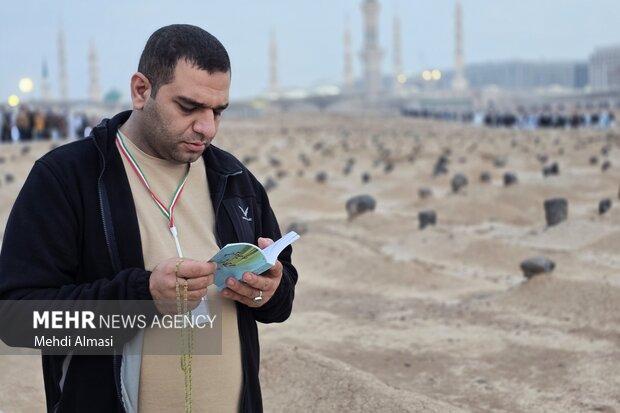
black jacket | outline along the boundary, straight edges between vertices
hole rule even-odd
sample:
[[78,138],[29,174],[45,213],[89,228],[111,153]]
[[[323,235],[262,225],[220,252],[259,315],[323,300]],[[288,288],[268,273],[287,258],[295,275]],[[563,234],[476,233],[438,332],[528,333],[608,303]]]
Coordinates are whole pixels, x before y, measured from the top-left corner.
[[[129,117],[128,111],[102,122],[87,139],[61,146],[48,153],[35,163],[14,205],[8,221],[0,255],[0,300],[42,300],[55,299],[102,300],[150,300],[149,283],[150,272],[145,271],[137,217],[129,184],[121,158],[114,142],[116,131]],[[231,154],[210,145],[203,154],[216,223],[216,239],[220,247],[233,242],[255,243],[258,237],[281,238],[280,230],[264,189],[252,174]],[[60,385],[63,356],[42,355],[47,411],[70,412],[123,412],[120,394],[120,356],[73,356],[61,392]],[[262,403],[258,373],[260,352],[256,321],[267,323],[284,321],[291,313],[297,273],[291,262],[292,249],[288,247],[279,257],[284,269],[280,286],[269,302],[256,310],[236,302],[241,346],[243,374],[243,386],[240,404],[240,412],[262,412]],[[241,218],[238,205],[247,206],[254,219],[250,222]]]

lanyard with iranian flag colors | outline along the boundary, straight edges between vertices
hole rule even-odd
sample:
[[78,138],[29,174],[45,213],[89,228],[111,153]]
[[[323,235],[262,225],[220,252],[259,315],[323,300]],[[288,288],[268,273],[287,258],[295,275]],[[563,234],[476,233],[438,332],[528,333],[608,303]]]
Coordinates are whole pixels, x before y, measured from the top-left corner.
[[177,229],[174,222],[174,209],[181,195],[189,175],[190,165],[188,162],[187,172],[174,193],[171,201],[169,207],[166,207],[152,191],[147,179],[137,162],[130,152],[126,145],[120,132],[117,131],[116,143],[120,151],[125,157],[136,173],[139,179],[148,191],[159,209],[169,222],[169,230],[174,238],[175,244],[179,257],[184,257],[179,242]]

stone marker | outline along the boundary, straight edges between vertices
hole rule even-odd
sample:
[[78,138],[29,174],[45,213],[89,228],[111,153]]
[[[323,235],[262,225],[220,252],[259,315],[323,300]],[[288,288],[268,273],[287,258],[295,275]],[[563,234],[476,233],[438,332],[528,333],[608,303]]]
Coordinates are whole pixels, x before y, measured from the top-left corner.
[[370,182],[371,177],[369,173],[365,172],[361,175],[361,179],[363,183],[367,183]]
[[343,170],[343,174],[345,175],[349,175],[352,170],[354,165],[355,165],[355,159],[353,158],[349,158],[347,161]]
[[291,231],[295,231],[297,234],[302,235],[307,233],[308,231],[308,227],[306,223],[302,222],[292,222],[287,228],[285,233],[287,233]]
[[258,159],[254,156],[245,156],[242,161],[243,164],[246,165],[250,165],[250,164],[255,162]]
[[455,175],[454,176],[451,181],[451,186],[453,193],[457,193],[468,184],[468,182],[466,176],[460,173],[459,173]]
[[268,192],[273,189],[277,187],[277,182],[271,177],[267,177],[267,178],[263,184],[263,186],[266,192]]
[[608,170],[611,166],[611,162],[608,160],[606,160],[601,166],[601,170],[604,172]]
[[521,262],[520,267],[523,272],[524,276],[528,279],[541,274],[545,273],[549,273],[553,271],[555,267],[555,263],[548,258],[540,256],[527,259]]
[[485,183],[490,183],[492,180],[491,174],[489,172],[485,171],[480,174],[480,179],[479,177],[480,182]]
[[275,168],[279,168],[281,166],[281,162],[279,159],[272,157],[270,157],[269,162],[271,166]]
[[433,193],[431,189],[427,187],[423,187],[418,189],[418,197],[421,199],[426,199],[431,197]]
[[605,156],[606,158],[609,154],[609,152],[611,148],[610,144],[607,144],[601,148],[601,155]]
[[598,211],[601,215],[607,212],[612,206],[612,201],[610,198],[606,198],[604,199],[603,199],[599,202]]
[[327,180],[327,173],[325,172],[319,172],[318,174],[317,172],[316,178],[315,178],[318,183],[325,183]]
[[448,172],[447,164],[449,163],[448,158],[442,155],[438,159],[434,167],[433,172],[433,176],[438,176],[442,174],[447,174]]
[[10,174],[12,173],[7,173],[5,176],[5,181],[8,185],[9,184],[15,181],[14,175]]
[[299,159],[303,164],[305,167],[309,167],[311,164],[310,160],[306,154],[304,153],[300,153],[299,155]]
[[557,162],[555,162],[552,164],[544,167],[542,171],[544,177],[545,177],[553,175],[559,175],[559,166]]
[[544,205],[546,221],[548,226],[554,226],[567,219],[568,213],[568,201],[564,198],[555,198],[551,199],[545,200]]
[[347,200],[345,207],[348,214],[348,219],[351,220],[360,215],[366,212],[374,211],[376,204],[376,200],[372,196],[365,194],[361,195],[355,196]]
[[437,218],[436,213],[435,211],[431,210],[427,210],[419,212],[418,216],[419,222],[419,229],[423,229],[428,226],[431,225],[436,225]]
[[505,186],[507,187],[518,183],[518,179],[516,175],[516,174],[510,172],[506,172],[503,176],[504,187]]
[[496,157],[493,162],[493,165],[497,168],[501,168],[505,167],[507,163],[507,159],[503,157]]

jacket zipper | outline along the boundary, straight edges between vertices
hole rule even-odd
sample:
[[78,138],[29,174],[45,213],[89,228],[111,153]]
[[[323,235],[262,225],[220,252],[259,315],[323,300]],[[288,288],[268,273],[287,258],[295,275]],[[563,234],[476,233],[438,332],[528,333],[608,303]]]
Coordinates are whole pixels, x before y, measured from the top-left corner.
[[219,248],[223,247],[220,235],[220,231],[217,224],[219,211],[227,183],[229,177],[238,175],[244,172],[241,170],[230,174],[222,175],[223,181],[221,185],[221,189],[218,188],[217,198],[214,203],[215,207],[214,214],[215,227],[216,229],[215,234],[216,242]]
[[[97,144],[95,137],[93,136],[93,142],[97,149],[101,157],[102,165],[97,185],[98,185],[99,204],[106,244],[108,251],[111,251],[111,246],[109,238],[109,232],[105,217],[103,205],[103,196],[101,187],[104,173],[106,168],[105,157],[101,149]],[[113,356],[113,367],[115,387],[117,398],[123,411],[125,411],[124,404],[120,392],[119,377],[117,377],[117,371],[120,372],[120,366],[118,366],[118,357],[115,350]],[[114,262],[112,259],[112,264],[114,267]]]
[[[223,247],[220,235],[220,231],[218,225],[218,216],[223,197],[227,183],[229,177],[238,175],[244,173],[240,169],[239,171],[226,175],[222,175],[223,181],[220,188],[218,188],[217,198],[214,203],[215,208],[214,209],[215,233],[216,242],[220,249]],[[239,412],[246,412],[246,405],[244,397],[240,394],[239,407]],[[242,371],[243,379],[241,393],[243,393],[246,387],[246,372],[242,365]]]

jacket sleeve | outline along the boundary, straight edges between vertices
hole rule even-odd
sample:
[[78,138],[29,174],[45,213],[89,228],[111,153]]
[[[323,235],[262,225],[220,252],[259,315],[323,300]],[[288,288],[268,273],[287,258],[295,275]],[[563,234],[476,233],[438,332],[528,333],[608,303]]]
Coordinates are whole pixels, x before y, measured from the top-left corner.
[[8,220],[0,254],[0,300],[138,300],[151,299],[148,284],[150,273],[143,269],[135,268],[124,269],[113,277],[99,279],[89,282],[88,274],[79,274],[82,232],[80,222],[83,216],[80,211],[81,205],[78,193],[67,191],[67,184],[63,185],[53,169],[40,159],[34,165],[15,202]]
[[[290,316],[292,309],[295,292],[295,287],[298,277],[297,271],[291,261],[292,251],[292,247],[289,246],[283,250],[278,259],[283,265],[283,272],[280,284],[271,299],[263,306],[253,309],[255,319],[260,322],[264,323],[283,322]],[[262,230],[260,236],[270,238],[274,240],[281,238],[281,234],[277,220],[271,207],[266,193],[263,187],[259,185]]]

